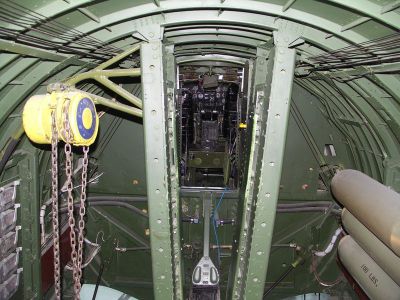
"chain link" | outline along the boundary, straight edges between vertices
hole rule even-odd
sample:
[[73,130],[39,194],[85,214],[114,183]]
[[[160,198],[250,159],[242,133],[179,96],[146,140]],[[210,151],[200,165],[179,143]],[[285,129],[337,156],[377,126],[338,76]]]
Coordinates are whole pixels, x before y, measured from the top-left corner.
[[51,164],[52,186],[52,213],[53,235],[53,241],[54,263],[54,280],[56,300],[61,300],[60,266],[60,257],[59,234],[59,223],[58,194],[58,133],[57,131],[55,111],[53,111],[52,116],[52,121],[51,125],[52,129],[51,144]]
[[80,203],[79,214],[79,221],[78,225],[79,229],[78,234],[78,254],[77,269],[79,281],[79,290],[80,288],[80,279],[82,275],[82,265],[83,251],[84,233],[85,223],[84,218],[86,210],[85,209],[86,195],[87,177],[88,157],[89,147],[84,145],[83,149],[83,153],[84,153],[82,166],[81,183]]
[[74,299],[79,299],[79,286],[77,282],[78,281],[77,264],[76,237],[75,229],[74,208],[73,190],[72,173],[73,164],[72,155],[72,149],[71,145],[72,139],[70,128],[68,115],[69,101],[65,101],[63,109],[64,125],[64,130],[65,144],[64,148],[65,154],[65,169],[66,173],[67,193],[68,222],[70,229],[71,256],[74,287]]
[[[74,211],[73,184],[72,178],[73,168],[72,142],[73,138],[69,122],[68,111],[70,102],[69,100],[64,103],[62,110],[63,120],[63,129],[61,133],[66,142],[64,147],[65,157],[65,169],[66,175],[67,197],[68,221],[70,232],[71,256],[73,277],[74,295],[74,299],[79,300],[80,298],[84,237],[85,222],[84,218],[86,211],[85,205],[86,199],[87,173],[89,160],[88,158],[89,146],[83,146],[83,158],[81,180],[81,186],[78,227],[78,240],[76,237]],[[52,120],[51,127],[52,131],[51,142],[51,164],[52,186],[52,214],[54,254],[54,272],[55,292],[57,300],[61,299],[60,255],[59,232],[58,186],[58,132],[56,122],[56,111],[52,111]]]

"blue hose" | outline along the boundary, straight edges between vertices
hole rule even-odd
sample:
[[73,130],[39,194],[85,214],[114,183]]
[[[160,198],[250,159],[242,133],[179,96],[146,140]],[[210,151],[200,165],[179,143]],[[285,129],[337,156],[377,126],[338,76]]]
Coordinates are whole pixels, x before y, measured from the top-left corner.
[[214,233],[217,246],[217,250],[218,262],[218,266],[220,266],[220,249],[219,244],[220,246],[219,242],[216,226],[216,222],[214,218],[213,218],[212,222],[213,224]]
[[217,211],[219,208],[222,202],[224,195],[227,190],[226,186],[213,212],[211,217],[213,225],[214,233],[217,246],[218,261],[218,265],[220,266],[221,260],[220,250],[220,246],[218,236],[215,216]]

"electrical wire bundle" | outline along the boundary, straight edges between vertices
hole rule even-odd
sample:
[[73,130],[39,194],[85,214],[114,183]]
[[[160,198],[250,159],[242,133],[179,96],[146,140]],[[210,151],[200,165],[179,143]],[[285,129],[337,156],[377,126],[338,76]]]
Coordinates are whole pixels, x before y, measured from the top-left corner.
[[85,33],[65,25],[58,21],[50,19],[43,15],[12,1],[0,2],[0,23],[7,24],[0,26],[0,38],[43,49],[55,51],[62,53],[73,54],[95,59],[105,60],[110,58],[123,51],[121,49],[106,43]]
[[304,67],[309,71],[320,71],[350,68],[358,66],[377,65],[384,63],[389,63],[400,62],[400,32],[396,32],[396,33],[376,39],[353,45],[308,58],[307,61],[299,61],[296,67]]

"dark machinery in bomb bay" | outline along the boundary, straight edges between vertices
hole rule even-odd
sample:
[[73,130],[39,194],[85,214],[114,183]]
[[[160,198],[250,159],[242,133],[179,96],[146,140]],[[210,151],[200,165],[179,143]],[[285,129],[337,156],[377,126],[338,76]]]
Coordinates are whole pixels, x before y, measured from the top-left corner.
[[59,0],[33,1],[0,1],[0,299],[300,299],[400,299],[400,92],[399,88],[400,52],[400,2],[393,0],[324,1],[312,0],[272,0],[114,1]]

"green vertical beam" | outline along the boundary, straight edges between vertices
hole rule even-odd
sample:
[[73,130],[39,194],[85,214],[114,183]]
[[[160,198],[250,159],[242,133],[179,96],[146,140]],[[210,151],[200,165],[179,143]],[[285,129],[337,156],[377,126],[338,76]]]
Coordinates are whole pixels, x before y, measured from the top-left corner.
[[262,159],[263,162],[258,190],[255,212],[248,267],[245,279],[246,280],[244,298],[247,299],[262,299],[268,265],[275,218],[283,161],[290,108],[291,96],[294,74],[296,53],[296,49],[291,49],[287,46],[295,39],[290,33],[285,33],[282,29],[274,33],[275,53],[273,65],[272,81],[270,86],[268,114]]
[[22,160],[18,164],[19,172],[21,180],[20,185],[21,222],[22,242],[23,287],[24,299],[41,299],[41,254],[40,239],[39,216],[40,205],[39,186],[39,182],[38,159],[37,152],[33,147],[27,144],[28,152],[24,152]]
[[227,299],[243,299],[243,295],[245,287],[244,276],[247,268],[249,252],[250,248],[252,221],[254,217],[255,190],[257,176],[256,172],[260,170],[261,166],[260,152],[262,152],[261,143],[260,139],[262,138],[261,131],[265,132],[268,106],[266,102],[268,90],[267,88],[271,80],[271,76],[268,76],[272,69],[272,65],[271,54],[268,49],[260,47],[257,50],[257,57],[254,63],[254,71],[249,102],[248,103],[247,133],[246,140],[244,161],[248,161],[248,165],[245,168],[244,181],[241,185],[242,192],[240,197],[243,204],[241,212],[241,226],[239,234],[239,240],[238,251],[234,252],[233,263],[234,274],[233,283],[230,277],[229,288],[233,284],[232,292],[228,290]]
[[146,165],[147,190],[149,214],[151,248],[154,294],[156,300],[163,299],[174,299],[174,272],[172,248],[171,223],[170,214],[170,205],[169,201],[170,197],[169,187],[168,162],[166,136],[167,132],[165,124],[165,91],[163,67],[163,50],[161,41],[158,39],[149,41],[141,46],[142,91],[143,97],[143,116]]
[[174,299],[183,299],[182,272],[183,269],[181,255],[181,245],[180,236],[181,232],[180,221],[180,203],[179,180],[179,164],[178,149],[176,129],[175,88],[176,74],[176,68],[174,52],[174,45],[169,45],[164,48],[164,58],[165,66],[164,70],[165,94],[165,114],[167,162],[168,186],[170,209],[171,226],[172,246],[173,271],[174,283]]

